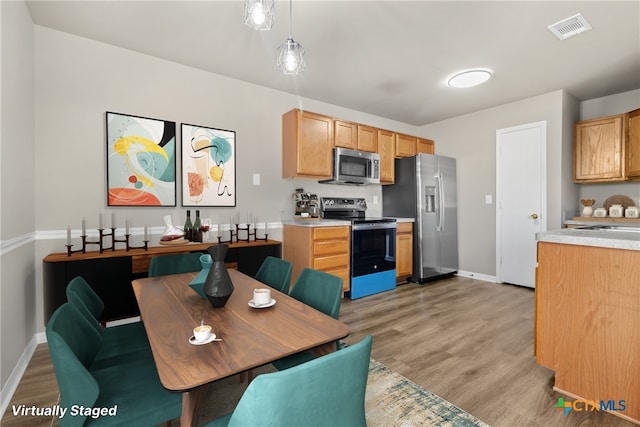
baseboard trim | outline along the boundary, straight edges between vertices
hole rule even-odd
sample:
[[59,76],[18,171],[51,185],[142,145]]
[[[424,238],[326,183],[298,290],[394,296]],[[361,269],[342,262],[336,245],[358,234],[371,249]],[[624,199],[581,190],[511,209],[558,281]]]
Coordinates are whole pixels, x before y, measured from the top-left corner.
[[479,280],[494,283],[499,283],[496,277],[497,276],[492,276],[478,273],[470,272],[466,271],[458,270],[457,275],[459,276],[476,279]]
[[0,416],[4,415],[22,378],[33,355],[38,344],[46,342],[46,336],[44,332],[42,332],[34,335],[25,348],[22,354],[8,378],[0,393]]

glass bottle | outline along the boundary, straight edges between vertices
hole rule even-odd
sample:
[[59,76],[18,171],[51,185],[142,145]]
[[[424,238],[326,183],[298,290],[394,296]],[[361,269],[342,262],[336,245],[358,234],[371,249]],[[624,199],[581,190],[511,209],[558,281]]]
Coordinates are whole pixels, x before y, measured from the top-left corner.
[[190,210],[187,210],[187,215],[183,230],[185,234],[184,238],[190,241],[192,240],[193,228],[193,226],[190,215]]
[[200,211],[196,209],[196,216],[195,221],[193,225],[192,236],[192,240],[195,242],[202,242],[203,238],[202,240],[203,235],[202,226],[200,216]]

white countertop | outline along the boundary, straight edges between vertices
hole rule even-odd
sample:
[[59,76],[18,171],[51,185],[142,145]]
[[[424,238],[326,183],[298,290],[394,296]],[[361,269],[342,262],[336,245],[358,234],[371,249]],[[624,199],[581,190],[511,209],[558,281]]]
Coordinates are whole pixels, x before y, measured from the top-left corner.
[[[302,219],[282,220],[282,225],[290,225],[306,227],[316,227],[339,226],[350,226],[352,222],[344,220],[339,220],[316,218],[310,218],[308,219]],[[398,223],[405,222],[415,222],[414,218],[398,218],[394,217]]]
[[576,228],[563,228],[565,229],[556,230],[540,233],[536,233],[536,240],[543,242],[558,243],[619,249],[636,250],[640,251],[640,232],[609,231],[607,230],[587,230]]

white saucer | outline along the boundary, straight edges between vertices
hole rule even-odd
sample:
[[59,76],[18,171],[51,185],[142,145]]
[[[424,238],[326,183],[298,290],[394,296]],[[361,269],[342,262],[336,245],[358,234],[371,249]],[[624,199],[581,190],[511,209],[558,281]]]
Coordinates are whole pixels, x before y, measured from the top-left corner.
[[215,334],[211,334],[211,335],[207,340],[203,341],[196,341],[194,336],[191,336],[189,339],[189,343],[193,345],[201,345],[209,343],[215,340],[216,339],[216,335]]
[[275,305],[276,301],[275,299],[270,299],[272,300],[268,303],[260,305],[255,305],[252,299],[248,303],[249,306],[253,308],[259,309],[271,307],[271,306]]

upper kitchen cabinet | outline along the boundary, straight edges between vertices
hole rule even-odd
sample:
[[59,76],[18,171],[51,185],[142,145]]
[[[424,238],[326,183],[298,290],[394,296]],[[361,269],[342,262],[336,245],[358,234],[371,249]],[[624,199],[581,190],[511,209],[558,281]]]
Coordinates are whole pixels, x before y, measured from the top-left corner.
[[380,178],[381,184],[393,184],[395,176],[394,162],[395,154],[395,133],[385,130],[377,129],[377,136],[378,152],[380,156]]
[[422,138],[417,138],[417,145],[416,147],[417,153],[434,154],[435,152],[435,143],[433,140]]
[[339,147],[370,152],[377,152],[377,138],[376,129],[370,126],[350,122],[337,119],[334,119],[334,146]]
[[626,172],[628,179],[635,180],[640,180],[640,109],[638,109],[628,113],[627,118],[627,172]]
[[607,117],[578,122],[575,124],[574,143],[574,181],[580,183],[625,181],[625,132],[626,128],[625,115],[616,115]]
[[357,145],[359,150],[370,152],[378,152],[377,129],[373,127],[365,125],[359,124],[357,126],[357,139],[358,143]]
[[332,175],[332,149],[334,142],[333,133],[334,127],[333,118],[305,111],[294,109],[282,115],[282,137],[283,159],[282,170],[283,178],[296,178],[329,179]]
[[395,136],[395,157],[399,158],[410,157],[415,155],[417,151],[417,137],[404,134],[396,133]]

